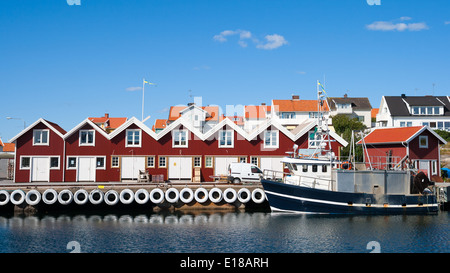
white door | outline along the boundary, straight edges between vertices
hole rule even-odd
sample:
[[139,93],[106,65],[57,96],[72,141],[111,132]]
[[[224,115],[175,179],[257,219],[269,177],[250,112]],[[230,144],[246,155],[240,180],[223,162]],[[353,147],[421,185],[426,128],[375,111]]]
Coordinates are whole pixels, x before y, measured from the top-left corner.
[[96,175],[96,167],[95,163],[96,163],[95,157],[79,157],[78,160],[78,181],[95,181]]
[[216,176],[223,175],[228,175],[228,168],[230,163],[236,163],[238,162],[238,158],[236,157],[215,157],[215,165],[214,163],[215,169],[215,174]]
[[137,181],[139,174],[139,170],[145,171],[146,167],[146,157],[122,157],[121,164],[121,178],[124,179],[136,179]]
[[279,178],[283,178],[283,163],[281,162],[282,158],[262,157],[260,159],[260,168],[264,173],[264,170],[269,170],[276,171],[275,173],[275,177]]
[[50,158],[48,157],[32,157],[31,182],[32,181],[42,181],[49,182],[50,166]]
[[192,180],[192,158],[190,157],[169,157],[168,164],[169,162],[168,168],[169,168],[168,172],[168,176],[169,180],[174,180],[187,179]]
[[419,162],[418,171],[421,172],[421,171],[425,173],[428,177],[429,178],[431,178],[430,173],[429,167],[430,165],[430,161],[426,160],[420,160]]

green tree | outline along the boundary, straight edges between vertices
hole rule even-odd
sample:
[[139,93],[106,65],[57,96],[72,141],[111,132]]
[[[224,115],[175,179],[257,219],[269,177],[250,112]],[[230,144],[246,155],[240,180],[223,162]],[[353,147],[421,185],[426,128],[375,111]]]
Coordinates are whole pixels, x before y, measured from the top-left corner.
[[[350,149],[351,137],[352,131],[358,131],[366,129],[366,126],[356,118],[350,118],[349,116],[341,114],[332,117],[333,126],[337,134],[341,136],[345,140],[350,144],[346,146],[348,147],[343,147],[341,151],[341,158],[349,155]],[[361,145],[357,145],[355,149],[356,157],[355,162],[362,162],[363,158],[363,154]],[[356,135],[355,138],[355,143],[362,138]]]

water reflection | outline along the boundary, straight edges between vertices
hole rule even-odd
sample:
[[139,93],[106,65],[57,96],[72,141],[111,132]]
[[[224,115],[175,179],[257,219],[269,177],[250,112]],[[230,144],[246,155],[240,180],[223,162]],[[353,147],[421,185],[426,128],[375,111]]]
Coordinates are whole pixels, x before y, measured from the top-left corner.
[[241,212],[213,213],[202,212],[192,213],[167,213],[124,212],[115,214],[111,213],[101,214],[47,214],[31,216],[0,216],[0,252],[70,252],[66,248],[68,242],[75,241],[79,243],[82,252],[368,252],[366,248],[368,242],[375,241],[380,243],[382,252],[450,252],[449,240],[450,234],[450,219],[448,211],[436,216],[324,216]]

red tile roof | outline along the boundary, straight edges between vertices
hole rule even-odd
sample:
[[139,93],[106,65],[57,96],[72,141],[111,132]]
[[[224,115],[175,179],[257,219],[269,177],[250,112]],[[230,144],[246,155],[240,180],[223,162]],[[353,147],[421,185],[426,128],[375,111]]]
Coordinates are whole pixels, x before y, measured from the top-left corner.
[[[278,112],[308,112],[317,111],[318,109],[318,104],[317,100],[273,100],[273,104],[275,108]],[[329,111],[328,103],[325,100],[324,105],[324,109],[325,111]]]
[[127,121],[127,119],[126,117],[122,117],[114,118],[109,117],[109,114],[105,114],[105,116],[103,117],[89,117],[88,119],[96,124],[102,124],[107,122],[108,124],[105,129],[115,129]]
[[380,108],[372,108],[371,111],[371,118],[376,118],[377,113],[378,115],[379,109]]
[[157,119],[156,118],[155,123],[152,128],[153,132],[154,131],[157,129],[162,129],[166,128],[167,124],[167,119]]
[[[206,118],[206,121],[212,121],[210,120],[218,121],[220,116],[219,113],[219,106],[205,106],[200,108],[204,110],[209,114]],[[179,113],[189,107],[187,106],[171,106],[170,108],[168,121],[174,121],[180,117],[182,115]]]
[[[420,130],[424,127],[422,126],[416,126],[412,127],[408,127],[386,128],[376,128],[364,138],[365,143],[368,144],[395,143],[400,143],[405,142],[413,136]],[[357,143],[361,145],[361,140]]]
[[271,112],[271,106],[263,105],[256,105],[258,106],[252,105],[247,105],[244,110],[246,119],[264,119],[267,117],[266,113],[269,112]]
[[13,143],[4,143],[3,152],[15,152],[15,144]]

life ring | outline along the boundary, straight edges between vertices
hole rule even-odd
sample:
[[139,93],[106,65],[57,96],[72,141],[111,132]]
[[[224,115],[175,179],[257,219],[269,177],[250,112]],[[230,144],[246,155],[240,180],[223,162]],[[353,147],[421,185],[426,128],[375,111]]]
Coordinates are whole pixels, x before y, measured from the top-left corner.
[[63,205],[67,205],[71,203],[73,199],[73,194],[70,190],[66,189],[60,191],[58,195],[58,199],[59,203]]
[[[10,197],[10,201],[15,205],[19,205],[23,203],[25,199],[25,193],[21,190],[15,190],[11,193]],[[17,198],[17,195],[19,195],[21,196]]]
[[149,198],[149,194],[147,190],[143,189],[140,189],[135,192],[135,201],[139,204],[143,204],[147,203]]
[[45,204],[50,205],[54,204],[58,199],[58,193],[53,189],[46,189],[42,195],[42,200],[43,200]]
[[30,190],[26,195],[26,200],[27,204],[32,206],[36,205],[40,202],[41,198],[41,195],[39,191],[35,190]]
[[263,190],[259,188],[253,190],[251,196],[253,202],[257,204],[258,204],[262,203],[265,199],[266,198],[265,194]]
[[179,191],[175,188],[169,188],[165,193],[165,199],[170,203],[174,203],[178,202],[179,198]]
[[221,190],[219,188],[215,187],[216,188],[212,188],[209,192],[209,199],[214,203],[218,203],[223,200],[223,195]]
[[344,161],[341,165],[342,169],[347,170],[351,170],[352,168],[352,163],[349,161]]
[[165,197],[163,190],[162,190],[159,188],[154,188],[150,193],[150,201],[155,204],[159,204],[163,202],[164,200],[164,195]]
[[[73,198],[76,204],[81,205],[86,204],[89,198],[89,194],[86,190],[82,189],[78,189],[74,194]],[[80,197],[81,196],[83,197]]]
[[[3,200],[1,201],[0,202],[0,206],[6,205],[9,201],[10,199],[10,194],[5,190],[0,190],[0,200]],[[2,197],[3,196],[5,197]]]
[[113,205],[117,204],[119,201],[119,194],[114,190],[110,190],[105,193],[104,198],[105,203],[112,206]]
[[191,188],[186,187],[181,190],[179,195],[182,202],[186,204],[191,203],[194,199],[194,193]]
[[125,204],[129,204],[133,202],[134,200],[134,192],[132,190],[128,189],[125,189],[121,191],[119,198],[121,202],[121,203]]
[[246,188],[242,188],[237,192],[238,201],[244,204],[250,201],[252,197],[251,194],[250,190],[249,190]]
[[225,202],[230,203],[234,203],[237,199],[237,191],[232,188],[227,188],[223,193],[223,197],[225,201]]
[[103,201],[104,197],[104,194],[101,190],[97,189],[93,189],[89,194],[89,199],[90,203],[94,204],[95,205],[99,204]]
[[208,199],[208,191],[204,188],[200,187],[195,190],[194,195],[195,200],[199,203],[203,203],[207,201]]

